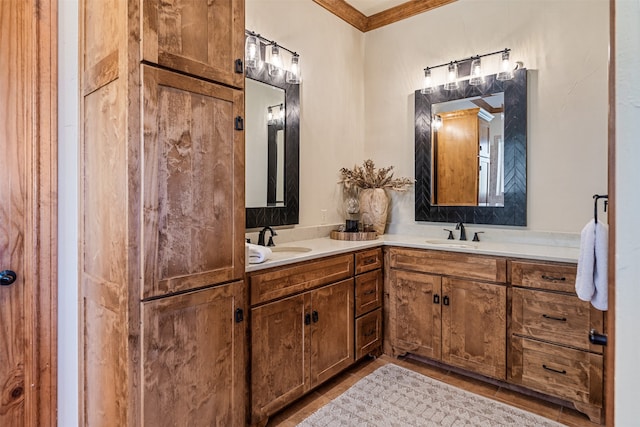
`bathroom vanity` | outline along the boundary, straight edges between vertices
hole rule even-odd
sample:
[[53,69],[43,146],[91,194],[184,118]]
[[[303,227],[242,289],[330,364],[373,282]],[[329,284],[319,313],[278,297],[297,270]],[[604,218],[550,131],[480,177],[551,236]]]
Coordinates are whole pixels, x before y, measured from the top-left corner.
[[604,330],[604,314],[577,298],[574,293],[577,249],[532,245],[427,241],[416,237],[386,235],[374,242],[336,242],[324,238],[295,243],[308,247],[310,251],[248,268],[247,281],[251,298],[251,418],[254,425],[265,424],[268,417],[368,354],[411,355],[429,363],[434,363],[526,393],[540,394],[585,413],[593,422],[601,422],[603,393],[603,348],[589,343],[588,334],[591,329]]

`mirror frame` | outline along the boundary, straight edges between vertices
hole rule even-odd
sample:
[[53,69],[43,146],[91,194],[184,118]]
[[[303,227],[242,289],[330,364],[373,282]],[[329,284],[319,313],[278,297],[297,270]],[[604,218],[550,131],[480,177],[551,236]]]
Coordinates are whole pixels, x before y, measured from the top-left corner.
[[[458,91],[445,91],[441,85],[432,94],[422,94],[420,90],[415,91],[415,221],[422,221],[522,226],[526,226],[527,204],[527,144],[526,140],[527,130],[527,69],[515,70],[513,80],[501,81],[497,80],[494,75],[486,76],[485,84],[478,86],[470,86],[467,81],[460,81]],[[484,206],[443,206],[431,204],[432,197],[431,178],[433,168],[432,159],[432,143],[431,118],[432,104],[483,95],[487,95],[504,91],[504,207]]]
[[299,124],[300,120],[299,103],[299,84],[290,84],[285,81],[285,73],[275,77],[268,74],[268,68],[265,63],[260,69],[246,69],[245,77],[273,86],[283,89],[285,93],[285,120],[284,139],[285,143],[284,198],[284,206],[268,207],[246,207],[246,229],[261,227],[298,224],[299,220]]

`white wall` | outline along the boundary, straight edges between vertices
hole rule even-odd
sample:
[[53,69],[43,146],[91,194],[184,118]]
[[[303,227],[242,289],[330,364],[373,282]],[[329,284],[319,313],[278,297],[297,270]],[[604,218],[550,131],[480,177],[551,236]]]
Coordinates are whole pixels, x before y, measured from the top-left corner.
[[[608,2],[600,0],[459,0],[459,1],[367,33],[365,43],[365,150],[362,157],[370,157],[382,166],[393,164],[399,176],[414,176],[414,91],[421,86],[424,67],[510,47],[513,60],[522,61],[529,70],[528,131],[528,230],[578,232],[593,214],[592,194],[607,192],[607,67],[608,45]],[[412,223],[414,219],[413,194],[408,197],[394,196],[392,223]]]
[[615,28],[616,40],[616,151],[615,155],[616,169],[616,196],[615,200],[616,218],[616,281],[615,356],[615,425],[626,426],[638,425],[638,384],[640,384],[640,368],[638,364],[638,354],[640,354],[640,341],[638,337],[638,330],[640,299],[640,228],[638,224],[638,213],[640,209],[640,197],[637,186],[640,181],[640,85],[637,72],[640,68],[640,0],[617,0],[615,4],[616,10]]
[[339,169],[361,162],[364,149],[364,88],[363,75],[364,35],[310,0],[246,0],[246,27],[300,54],[303,81],[301,87],[300,170],[300,225],[316,225],[322,223],[321,210],[327,209],[327,223],[343,222],[345,216],[340,212],[341,194],[337,183]]
[[78,130],[78,0],[60,0],[58,4],[58,142],[58,317],[58,426],[78,426],[78,251]]

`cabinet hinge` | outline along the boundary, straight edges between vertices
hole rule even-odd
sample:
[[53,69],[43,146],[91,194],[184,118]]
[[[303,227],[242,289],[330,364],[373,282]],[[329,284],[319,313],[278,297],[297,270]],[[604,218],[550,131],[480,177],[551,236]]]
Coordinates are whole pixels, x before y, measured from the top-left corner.
[[244,122],[242,117],[241,116],[237,116],[235,119],[235,130],[240,130],[238,131],[244,130]]
[[244,319],[244,314],[242,309],[241,308],[237,308],[235,311],[235,322],[238,323],[242,322]]
[[243,64],[243,60],[241,59],[236,59],[235,62],[235,73],[242,74],[244,73]]

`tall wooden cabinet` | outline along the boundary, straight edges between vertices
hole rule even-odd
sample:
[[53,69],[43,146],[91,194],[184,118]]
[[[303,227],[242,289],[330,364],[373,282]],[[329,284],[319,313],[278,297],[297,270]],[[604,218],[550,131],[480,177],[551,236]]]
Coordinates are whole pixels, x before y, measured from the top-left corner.
[[81,425],[245,425],[245,322],[241,322],[246,299],[243,282],[244,264],[244,134],[235,128],[236,117],[242,117],[244,77],[235,60],[243,58],[244,0],[224,0],[209,2],[142,0],[81,0],[81,14],[81,195],[80,306],[81,328]]

